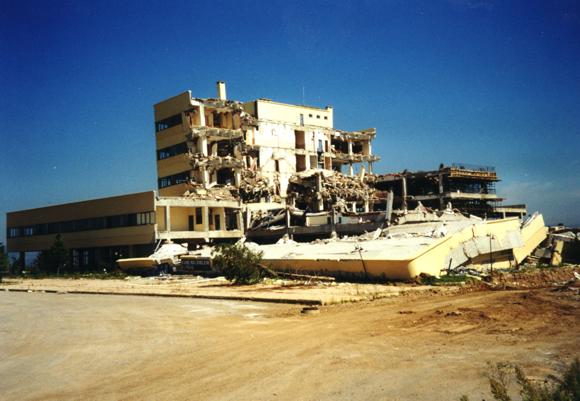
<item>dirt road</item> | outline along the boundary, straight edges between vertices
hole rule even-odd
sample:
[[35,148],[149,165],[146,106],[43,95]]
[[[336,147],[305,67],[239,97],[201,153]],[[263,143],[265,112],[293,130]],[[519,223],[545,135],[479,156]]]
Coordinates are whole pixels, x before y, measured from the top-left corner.
[[479,292],[450,295],[417,294],[365,303],[324,307],[318,315],[302,315],[298,306],[221,301],[120,296],[25,293],[0,293],[0,392],[2,400],[60,400],[64,399],[139,400],[453,400],[466,393],[474,400],[490,399],[483,372],[487,361],[507,360],[519,363],[532,375],[543,376],[580,353],[580,300],[571,291],[538,290]]

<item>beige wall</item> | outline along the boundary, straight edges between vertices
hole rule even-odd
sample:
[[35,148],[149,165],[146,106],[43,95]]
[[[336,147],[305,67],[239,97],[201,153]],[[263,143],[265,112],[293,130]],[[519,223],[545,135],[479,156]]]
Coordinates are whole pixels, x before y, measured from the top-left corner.
[[[313,107],[293,105],[275,102],[267,100],[257,100],[257,114],[259,119],[278,121],[296,125],[300,125],[300,114],[304,115],[304,125],[311,125],[329,128],[333,127],[333,108],[322,109]],[[248,109],[252,110],[253,106],[247,105]]]
[[[155,211],[155,195],[153,191],[139,193],[52,206],[34,209],[13,212],[7,213],[7,227],[22,227],[40,224],[62,222],[92,218]],[[155,239],[155,229],[154,224],[137,226],[113,228],[67,233],[62,234],[63,241],[68,248],[82,248],[127,245],[152,243]],[[37,251],[49,248],[54,242],[55,234],[24,236],[7,239],[7,247],[9,251]]]

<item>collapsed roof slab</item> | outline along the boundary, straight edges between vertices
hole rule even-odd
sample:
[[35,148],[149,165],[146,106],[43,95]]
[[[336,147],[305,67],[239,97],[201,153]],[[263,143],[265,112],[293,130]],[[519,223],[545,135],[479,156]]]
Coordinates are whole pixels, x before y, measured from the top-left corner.
[[388,237],[366,240],[358,238],[310,243],[293,243],[291,247],[286,244],[263,245],[258,248],[264,252],[264,261],[275,269],[333,274],[347,274],[379,277],[398,280],[408,280],[418,276],[422,273],[438,276],[448,269],[464,264],[486,252],[482,245],[485,238],[491,241],[491,255],[501,252],[508,255],[504,260],[497,260],[496,268],[507,267],[514,261],[518,264],[534,250],[546,236],[547,231],[542,216],[538,214],[521,227],[518,218],[512,218],[490,221],[475,219],[468,219],[443,223],[435,222],[396,226],[389,228]]

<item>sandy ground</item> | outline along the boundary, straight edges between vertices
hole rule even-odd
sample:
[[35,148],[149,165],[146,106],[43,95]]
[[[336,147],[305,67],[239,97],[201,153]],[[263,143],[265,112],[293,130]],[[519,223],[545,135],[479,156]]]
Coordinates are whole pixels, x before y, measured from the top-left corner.
[[264,283],[248,286],[237,286],[230,283],[222,277],[210,279],[193,276],[172,276],[164,278],[154,277],[135,277],[123,279],[98,280],[94,279],[64,279],[60,278],[42,279],[24,279],[16,278],[6,279],[0,285],[0,290],[5,289],[15,290],[65,292],[72,293],[79,292],[144,295],[185,296],[220,299],[291,302],[306,304],[328,304],[368,300],[395,296],[409,292],[454,291],[458,288],[441,288],[434,290],[433,287],[399,283],[397,285],[342,283],[332,282],[328,283],[284,280],[268,280]]
[[453,400],[466,393],[473,400],[490,399],[484,373],[486,362],[507,360],[521,364],[531,375],[542,376],[560,368],[580,353],[580,299],[576,290],[534,289],[510,291],[482,291],[447,294],[416,293],[367,302],[322,307],[319,314],[303,315],[299,305],[127,296],[0,292],[0,398],[4,400],[318,400]]

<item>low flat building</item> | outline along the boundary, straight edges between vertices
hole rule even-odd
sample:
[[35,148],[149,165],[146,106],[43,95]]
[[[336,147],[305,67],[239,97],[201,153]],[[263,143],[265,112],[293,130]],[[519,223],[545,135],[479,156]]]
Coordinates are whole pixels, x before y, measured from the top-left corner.
[[20,260],[24,261],[25,253],[47,250],[54,244],[56,235],[60,234],[66,248],[71,250],[71,263],[73,267],[81,269],[113,266],[118,258],[145,256],[151,254],[160,240],[177,240],[184,242],[197,243],[240,238],[243,234],[242,216],[239,202],[231,200],[208,199],[191,199],[180,197],[158,197],[153,191],[71,203],[7,213],[7,248],[9,252],[19,252]]

